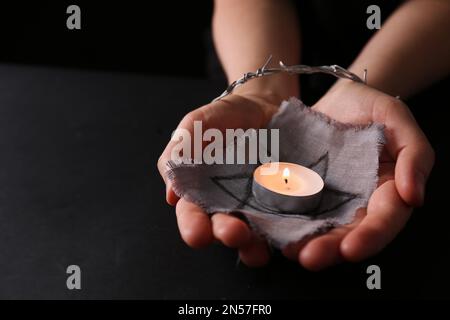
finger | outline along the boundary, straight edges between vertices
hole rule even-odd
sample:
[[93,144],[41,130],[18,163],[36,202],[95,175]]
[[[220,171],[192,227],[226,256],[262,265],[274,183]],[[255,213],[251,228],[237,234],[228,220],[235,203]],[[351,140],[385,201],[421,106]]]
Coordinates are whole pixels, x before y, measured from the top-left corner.
[[344,238],[340,246],[340,252],[345,259],[351,261],[359,261],[375,254],[382,250],[388,243],[392,241],[399,231],[403,228],[410,216],[412,209],[406,205],[398,193],[394,181],[390,180],[382,185],[374,192],[369,201],[366,217],[362,220],[360,224]]
[[311,271],[318,271],[341,262],[343,259],[340,252],[340,245],[345,236],[358,225],[365,215],[365,209],[361,209],[357,212],[355,220],[351,224],[342,226],[334,229],[323,235],[317,237],[308,242],[298,254],[298,260],[302,266]]
[[396,160],[395,175],[395,180],[396,186],[401,197],[407,204],[414,206],[423,204],[425,186],[426,182],[434,163],[434,154],[433,150],[424,134],[421,130],[407,106],[397,100],[391,100],[378,107],[378,114],[382,114],[383,119],[386,126],[385,130],[387,141],[386,147],[390,155]]
[[270,258],[269,249],[266,242],[258,236],[253,233],[252,234],[251,238],[247,245],[239,249],[239,256],[241,261],[245,264],[250,267],[259,267],[263,266],[269,262]]
[[166,202],[171,205],[174,206],[179,200],[180,199],[176,194],[173,189],[170,181],[168,181],[166,185]]
[[179,198],[173,190],[172,185],[172,181],[168,177],[169,168],[168,164],[172,157],[171,153],[173,148],[176,143],[175,141],[170,141],[169,143],[158,160],[157,165],[160,174],[164,181],[166,188],[166,202],[170,205],[174,206],[178,202]]
[[211,222],[207,214],[198,206],[182,198],[177,203],[176,208],[177,222],[182,239],[190,246],[194,248],[200,248],[210,244],[213,240],[212,227]]
[[[194,149],[192,143],[193,143],[194,121],[203,121],[203,113],[200,108],[185,115],[179,124],[175,132],[180,133],[176,137],[172,137],[158,160],[157,165],[160,174],[163,179],[166,186],[166,201],[171,205],[175,205],[179,199],[173,190],[171,181],[168,177],[168,173],[169,169],[168,165],[169,161],[174,160],[179,160],[180,156],[190,158],[193,156],[192,151]],[[173,148],[180,143],[180,139],[183,135],[182,136],[183,129],[187,135],[191,137],[189,147],[192,155],[183,155],[177,154],[177,159],[174,159],[174,154],[172,154]]]
[[170,179],[169,179],[167,174],[169,169],[168,168],[167,164],[170,158],[168,160],[164,152],[163,153],[157,162],[157,166],[160,174],[164,181],[166,188],[166,202],[171,205],[175,205],[178,200],[178,198],[172,189]]
[[236,217],[226,214],[222,213],[218,213],[213,215],[211,219],[213,232],[215,238],[219,240],[225,245],[229,247],[234,248],[242,247],[248,243],[251,237],[251,232],[246,223]]
[[158,158],[157,166],[160,174],[163,179],[166,186],[166,199],[167,203],[171,205],[175,205],[179,199],[179,198],[175,193],[172,187],[172,181],[168,178],[169,166],[169,161],[174,160],[172,153],[173,148],[180,142],[171,140],[166,147],[159,159]]
[[399,152],[395,169],[395,176],[396,186],[402,199],[410,205],[415,206],[419,206],[423,204],[425,193],[425,186],[434,162],[434,153],[430,145],[425,141],[419,141],[415,144],[406,146]]

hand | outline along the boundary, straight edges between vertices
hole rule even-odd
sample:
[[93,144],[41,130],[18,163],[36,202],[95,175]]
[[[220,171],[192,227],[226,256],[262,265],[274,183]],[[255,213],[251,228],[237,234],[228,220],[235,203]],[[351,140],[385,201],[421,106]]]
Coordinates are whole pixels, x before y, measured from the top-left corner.
[[[176,212],[178,225],[181,236],[188,245],[195,248],[206,246],[215,239],[219,240],[226,246],[238,249],[242,261],[250,266],[257,266],[265,264],[269,259],[267,244],[248,228],[245,222],[229,214],[217,213],[210,218],[200,207],[176,196],[172,189],[170,181],[166,176],[167,169],[166,165],[171,155],[171,151],[176,142],[170,142],[165,149],[158,162],[158,169],[166,184],[166,200],[171,205],[176,205]],[[219,101],[206,105],[187,114],[177,127],[189,130],[193,136],[193,127],[194,121],[202,121],[203,129],[214,128],[224,131],[228,128],[264,128],[278,108],[282,99],[271,93],[254,95],[250,93],[240,93],[231,95]]]
[[[369,122],[385,123],[386,129],[387,143],[380,159],[379,184],[369,201],[368,208],[360,209],[355,220],[352,224],[336,228],[325,234],[290,245],[282,251],[287,257],[297,260],[305,267],[312,270],[319,270],[344,260],[358,261],[376,253],[391,241],[402,228],[410,216],[413,206],[420,205],[423,201],[425,184],[434,162],[434,153],[425,136],[418,126],[407,108],[401,101],[361,84],[349,82],[336,86],[325,95],[313,108],[339,121],[356,124],[365,124]],[[175,196],[165,176],[165,164],[169,158],[172,146],[169,142],[157,165],[167,185],[167,201],[173,205],[177,205],[177,220],[182,237],[191,247],[201,247],[211,243],[215,237],[227,246],[239,249],[241,260],[248,265],[257,266],[265,264],[269,259],[268,248],[264,241],[260,239],[240,220],[229,215],[219,213],[214,215],[211,220],[199,207]],[[192,131],[193,120],[202,120],[205,127],[215,127],[220,129],[235,128],[263,127],[277,109],[279,101],[265,97],[231,95],[225,100],[202,107],[187,115],[178,126]]]
[[325,234],[290,245],[282,251],[286,256],[299,261],[305,267],[312,270],[318,270],[332,265],[344,260],[353,261],[358,261],[375,254],[385,247],[398,233],[404,226],[409,218],[412,211],[412,207],[422,205],[424,198],[426,181],[434,163],[434,152],[426,137],[419,127],[406,105],[399,100],[362,84],[342,80],[315,104],[313,108],[340,122],[356,124],[366,124],[370,122],[384,123],[387,142],[380,158],[379,181],[378,186],[370,198],[367,208],[360,209],[355,220],[352,224],[336,228]]

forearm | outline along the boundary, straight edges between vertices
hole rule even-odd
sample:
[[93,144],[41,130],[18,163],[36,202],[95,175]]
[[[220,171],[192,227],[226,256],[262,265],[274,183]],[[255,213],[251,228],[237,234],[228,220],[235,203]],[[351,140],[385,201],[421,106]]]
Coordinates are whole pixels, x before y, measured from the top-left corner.
[[[299,64],[300,52],[300,42],[299,27],[295,10],[288,0],[216,0],[213,19],[213,33],[216,50],[229,82],[233,81],[241,77],[244,73],[255,70],[262,66],[272,53],[274,62],[281,60],[287,64]],[[253,80],[236,90],[274,94],[282,99],[292,96],[298,96],[298,77],[285,74],[279,74]]]
[[444,0],[412,0],[407,2],[394,12],[382,27],[369,42],[349,69],[359,75],[363,75],[364,69],[368,69],[368,85],[395,96],[407,97],[416,93],[422,89],[448,74],[450,70],[450,1]]

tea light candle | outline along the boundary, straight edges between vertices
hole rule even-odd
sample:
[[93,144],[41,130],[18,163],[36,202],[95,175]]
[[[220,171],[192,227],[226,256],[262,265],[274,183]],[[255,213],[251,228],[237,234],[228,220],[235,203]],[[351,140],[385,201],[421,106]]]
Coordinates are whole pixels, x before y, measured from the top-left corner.
[[295,213],[300,214],[310,212],[316,208],[319,204],[324,186],[324,181],[316,172],[306,167],[297,164],[284,162],[275,162],[273,163],[267,163],[260,166],[256,169],[253,175],[253,183],[252,190],[255,198],[260,204],[268,209],[277,210],[286,213]]

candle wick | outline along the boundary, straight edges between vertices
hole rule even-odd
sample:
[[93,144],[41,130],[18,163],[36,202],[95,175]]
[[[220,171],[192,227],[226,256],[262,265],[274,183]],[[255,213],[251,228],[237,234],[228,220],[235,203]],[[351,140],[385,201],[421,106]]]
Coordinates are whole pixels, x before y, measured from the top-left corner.
[[284,180],[286,184],[288,183],[288,179],[286,177]]

